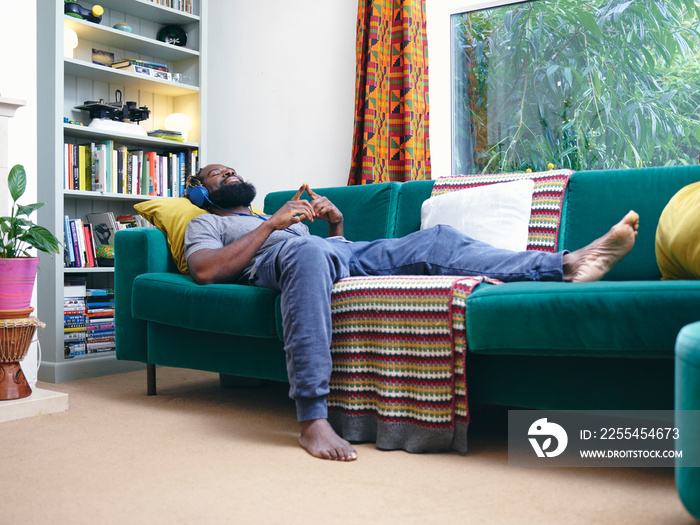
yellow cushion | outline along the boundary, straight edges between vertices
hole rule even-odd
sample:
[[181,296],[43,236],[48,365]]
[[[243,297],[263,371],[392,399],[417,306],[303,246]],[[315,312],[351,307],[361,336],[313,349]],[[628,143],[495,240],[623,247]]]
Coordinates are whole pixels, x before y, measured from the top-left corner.
[[[139,203],[133,206],[141,216],[165,233],[172,256],[180,271],[185,274],[189,273],[186,259],[184,253],[184,239],[187,226],[192,219],[200,215],[209,212],[194,205],[185,197],[179,198],[155,199]],[[251,207],[254,213],[263,214],[257,208]]]
[[683,188],[672,198],[664,209],[660,218],[656,233],[656,257],[663,279],[700,279],[700,181]]
[[178,198],[156,199],[138,203],[134,207],[141,216],[165,233],[171,253],[180,271],[185,274],[189,273],[184,253],[184,239],[187,226],[192,219],[200,215],[209,212],[194,205],[185,197]]

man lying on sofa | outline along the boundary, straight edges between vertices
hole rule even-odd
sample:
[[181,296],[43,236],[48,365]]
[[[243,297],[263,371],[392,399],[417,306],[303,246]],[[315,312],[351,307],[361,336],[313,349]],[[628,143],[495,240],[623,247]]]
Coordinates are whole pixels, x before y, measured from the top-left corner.
[[[255,215],[250,208],[256,189],[227,166],[213,164],[205,167],[188,181],[187,194],[193,202],[212,211],[190,221],[185,238],[185,253],[192,278],[199,284],[235,282],[270,288],[281,292],[281,306],[290,395],[295,401],[301,429],[299,444],[317,458],[347,461],[357,459],[357,454],[351,444],[337,435],[328,422],[326,401],[331,373],[331,290],[334,283],[343,277],[371,275],[444,275],[486,276],[504,281],[544,280],[577,282],[598,280],[633,248],[640,218],[632,210],[604,236],[577,251],[553,253],[532,251],[516,252],[496,248],[466,236],[449,226],[440,226],[415,232],[402,238],[350,243],[343,238],[343,215],[329,199],[318,195],[304,184],[292,199],[271,216]],[[305,219],[327,221],[329,228],[328,239],[310,235],[307,227],[299,222]],[[304,191],[312,198],[311,202],[300,198]]]

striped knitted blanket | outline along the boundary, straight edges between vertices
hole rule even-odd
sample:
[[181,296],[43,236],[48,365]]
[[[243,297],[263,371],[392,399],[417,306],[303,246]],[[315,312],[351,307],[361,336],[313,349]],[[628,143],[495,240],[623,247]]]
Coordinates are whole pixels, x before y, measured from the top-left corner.
[[[432,276],[390,276],[386,277],[353,277],[344,279],[335,284],[332,293],[333,338],[332,342],[333,370],[328,398],[329,420],[340,435],[354,442],[375,442],[380,449],[401,449],[411,452],[429,452],[451,450],[466,452],[469,417],[465,362],[467,350],[466,317],[467,296],[482,282],[496,284],[500,282],[482,277]],[[549,172],[457,176],[437,179],[433,187],[432,196],[482,185],[531,178],[535,181],[529,230],[528,249],[556,251],[564,195],[572,170],[558,170]]]
[[534,185],[527,249],[552,252],[557,251],[559,228],[562,208],[566,189],[572,170],[563,169],[542,172],[495,174],[481,174],[452,176],[436,179],[432,189],[431,196],[441,195],[445,193],[484,185],[526,179],[533,179]]
[[465,372],[466,340],[465,322],[467,296],[482,282],[499,283],[482,277],[432,276],[390,276],[386,277],[350,277],[335,283],[332,293],[333,338],[332,342],[333,370],[328,398],[329,420],[337,432],[346,439],[357,442],[375,442],[380,449],[403,449],[410,452],[431,452],[451,450],[466,452],[469,415]]

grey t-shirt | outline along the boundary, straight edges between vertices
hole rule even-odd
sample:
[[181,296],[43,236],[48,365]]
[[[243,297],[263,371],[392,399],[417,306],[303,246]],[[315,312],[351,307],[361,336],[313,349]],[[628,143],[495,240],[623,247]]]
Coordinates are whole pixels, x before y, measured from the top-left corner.
[[[185,248],[185,257],[188,258],[195,252],[202,249],[218,249],[228,245],[260,226],[262,218],[269,218],[269,216],[234,215],[225,217],[214,214],[202,214],[191,221],[187,228],[184,242]],[[245,268],[239,281],[246,282],[255,263],[255,259],[277,243],[296,236],[295,234],[284,230],[276,230],[268,238]],[[300,235],[309,235],[309,231],[306,225],[299,223],[288,228]]]

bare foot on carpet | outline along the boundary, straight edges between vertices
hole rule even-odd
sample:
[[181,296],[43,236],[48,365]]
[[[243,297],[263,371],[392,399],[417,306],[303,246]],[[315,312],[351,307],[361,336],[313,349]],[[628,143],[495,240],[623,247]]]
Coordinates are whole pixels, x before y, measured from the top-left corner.
[[301,435],[299,439],[299,444],[313,456],[317,458],[344,461],[352,461],[357,459],[357,453],[350,443],[338,436],[325,418],[300,422],[301,428]]
[[634,245],[639,223],[639,215],[635,212],[630,210],[620,222],[612,227],[608,233],[584,247],[564,256],[564,280],[572,282],[586,282],[600,280],[616,264],[630,252]]

